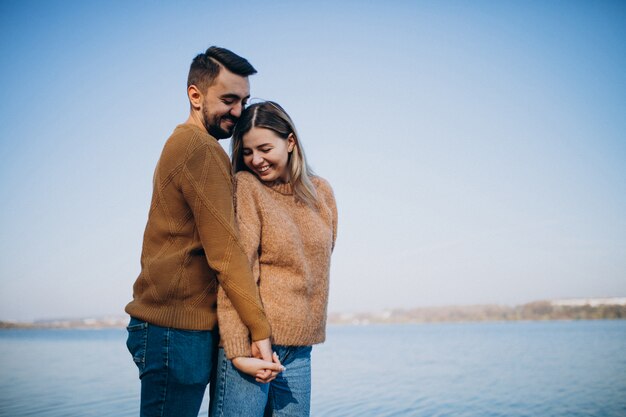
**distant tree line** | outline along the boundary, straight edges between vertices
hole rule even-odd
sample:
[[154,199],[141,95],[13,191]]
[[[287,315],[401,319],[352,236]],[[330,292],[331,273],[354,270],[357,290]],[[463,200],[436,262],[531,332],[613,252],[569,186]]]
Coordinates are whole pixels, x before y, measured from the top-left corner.
[[541,320],[586,320],[609,319],[626,319],[626,305],[578,306],[564,306],[554,305],[548,301],[537,301],[514,307],[509,306],[489,305],[435,307],[408,309],[396,309],[381,313],[337,314],[331,314],[328,320],[332,323],[420,323],[455,322],[506,321]]
[[626,319],[626,306],[622,305],[608,305],[592,306],[588,305],[580,306],[554,306],[549,302],[535,302],[522,305],[519,307],[521,320],[582,320],[605,319]]

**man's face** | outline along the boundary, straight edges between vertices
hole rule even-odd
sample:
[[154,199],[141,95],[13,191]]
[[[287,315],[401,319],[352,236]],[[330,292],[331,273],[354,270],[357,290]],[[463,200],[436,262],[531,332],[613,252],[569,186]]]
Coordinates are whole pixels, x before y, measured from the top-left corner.
[[227,138],[231,136],[235,125],[241,114],[250,96],[249,89],[249,82],[247,77],[240,76],[233,73],[222,67],[217,77],[212,85],[207,90],[204,97],[202,111],[204,124],[209,134],[218,139]]

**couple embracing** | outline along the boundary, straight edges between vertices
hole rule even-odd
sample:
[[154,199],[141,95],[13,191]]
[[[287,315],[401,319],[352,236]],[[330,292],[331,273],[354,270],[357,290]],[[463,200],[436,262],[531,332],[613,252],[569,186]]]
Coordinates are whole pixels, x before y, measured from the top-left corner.
[[[281,106],[268,100],[245,107],[250,96],[248,76],[257,72],[247,60],[224,48],[212,47],[194,58],[189,71],[187,90],[191,112],[186,122],[177,126],[165,144],[154,174],[152,199],[142,246],[141,272],[133,287],[133,299],[125,308],[130,317],[127,345],[139,370],[141,382],[141,416],[197,416],[210,379],[210,416],[309,416],[311,381],[310,353],[312,345],[325,341],[325,334],[330,258],[336,238],[337,212],[331,186],[323,179],[311,174],[293,121]],[[232,164],[217,140],[232,136]]]

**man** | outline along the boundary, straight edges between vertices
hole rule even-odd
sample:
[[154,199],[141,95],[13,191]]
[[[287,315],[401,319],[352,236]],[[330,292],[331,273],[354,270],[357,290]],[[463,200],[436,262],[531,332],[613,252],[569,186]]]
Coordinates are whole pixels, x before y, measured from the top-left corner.
[[[229,137],[249,97],[249,76],[257,72],[247,60],[224,48],[210,47],[205,53],[197,55],[190,67],[187,91],[190,104],[190,116],[184,124],[177,126],[165,145],[154,174],[152,202],[144,235],[141,262],[141,272],[133,287],[133,300],[125,308],[131,318],[127,345],[140,371],[141,387],[141,416],[197,416],[214,361],[218,333],[216,329],[216,295],[219,281],[252,335],[252,350],[267,361],[272,362],[269,326],[244,252],[238,240],[235,227],[230,160],[216,140]],[[268,363],[266,376],[281,370],[280,364]]]

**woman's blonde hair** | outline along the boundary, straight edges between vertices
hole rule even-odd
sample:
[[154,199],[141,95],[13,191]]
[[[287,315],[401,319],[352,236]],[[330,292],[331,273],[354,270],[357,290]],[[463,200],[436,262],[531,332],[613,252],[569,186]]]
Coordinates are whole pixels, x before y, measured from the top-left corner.
[[305,154],[293,122],[290,117],[282,107],[273,101],[265,101],[250,105],[243,112],[234,130],[231,143],[232,151],[232,163],[234,172],[245,171],[252,172],[245,164],[243,158],[243,136],[254,127],[265,128],[274,131],[280,138],[287,140],[290,134],[294,137],[295,145],[289,156],[287,168],[290,172],[289,181],[296,199],[314,207],[317,202],[317,194],[314,186],[311,181],[312,172],[306,161]]

